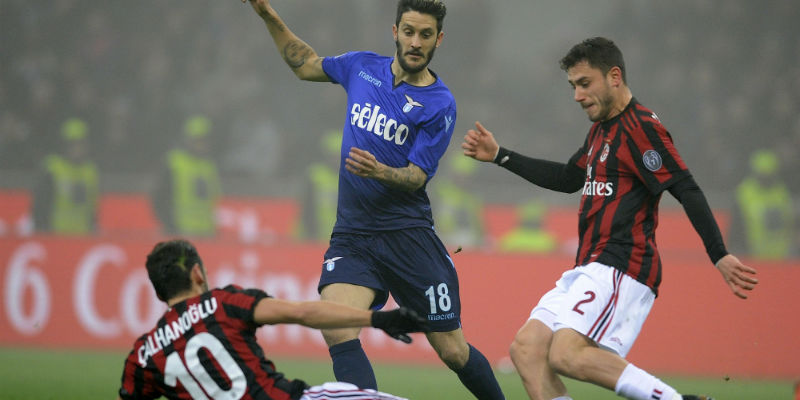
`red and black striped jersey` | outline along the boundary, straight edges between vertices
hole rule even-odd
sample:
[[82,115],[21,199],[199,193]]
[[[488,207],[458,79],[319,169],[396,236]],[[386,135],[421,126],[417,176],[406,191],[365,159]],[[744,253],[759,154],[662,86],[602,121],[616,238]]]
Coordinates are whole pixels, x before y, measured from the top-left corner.
[[610,120],[593,124],[582,147],[571,157],[570,162],[585,170],[586,175],[579,212],[579,246],[576,258],[576,266],[596,261],[616,268],[651,288],[656,293],[661,280],[661,262],[655,239],[655,233],[658,222],[658,207],[662,192],[673,183],[690,175],[689,171],[675,148],[670,134],[651,110],[638,103],[635,97],[620,114]]
[[170,399],[263,399],[286,400],[300,398],[307,385],[303,381],[286,379],[265,356],[254,335],[258,326],[253,319],[254,308],[259,301],[269,296],[263,291],[256,289],[244,289],[230,285],[222,289],[215,289],[176,304],[166,311],[151,331],[138,338],[125,362],[119,396],[124,399],[151,399],[163,396]]

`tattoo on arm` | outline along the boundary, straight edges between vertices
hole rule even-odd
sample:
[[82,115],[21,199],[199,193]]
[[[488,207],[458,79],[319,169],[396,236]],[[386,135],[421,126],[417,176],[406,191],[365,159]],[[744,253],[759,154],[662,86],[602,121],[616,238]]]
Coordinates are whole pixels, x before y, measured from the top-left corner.
[[280,20],[280,19],[273,15],[270,14],[264,17],[267,24],[272,26],[276,29],[281,32],[285,32],[286,28],[286,27]]
[[312,52],[309,46],[300,40],[293,40],[286,44],[283,50],[283,57],[286,63],[293,69],[299,68],[304,65],[306,60]]
[[425,175],[420,168],[409,166],[404,168],[387,168],[384,172],[378,179],[384,183],[396,189],[407,191],[413,191],[419,189],[425,181]]

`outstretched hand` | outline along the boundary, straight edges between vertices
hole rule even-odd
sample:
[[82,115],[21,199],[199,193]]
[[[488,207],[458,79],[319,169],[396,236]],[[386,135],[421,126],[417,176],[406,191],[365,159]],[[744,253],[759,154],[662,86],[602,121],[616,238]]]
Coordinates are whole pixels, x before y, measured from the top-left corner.
[[[259,15],[264,15],[268,10],[270,6],[269,0],[249,0],[250,3],[255,12],[256,11]],[[242,0],[242,4],[243,3],[247,2],[247,0]]]
[[717,261],[716,266],[732,291],[735,295],[743,299],[747,299],[747,294],[741,290],[749,291],[753,290],[758,281],[754,276],[756,274],[756,270],[741,263],[741,261],[735,256],[729,254]]
[[430,330],[425,319],[412,310],[404,307],[401,307],[391,311],[374,311],[371,317],[371,325],[376,328],[381,329],[394,339],[399,340],[405,343],[411,343],[412,340],[408,333],[415,332],[429,332]]
[[463,150],[463,154],[480,161],[489,162],[493,161],[498,151],[499,147],[492,133],[485,128],[479,121],[475,123],[476,129],[469,129],[461,146]]

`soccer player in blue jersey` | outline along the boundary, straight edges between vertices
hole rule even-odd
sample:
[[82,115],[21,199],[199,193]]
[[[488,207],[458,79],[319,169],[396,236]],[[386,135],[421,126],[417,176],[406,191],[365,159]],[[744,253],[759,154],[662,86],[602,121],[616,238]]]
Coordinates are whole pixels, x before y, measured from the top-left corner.
[[669,191],[681,204],[704,244],[708,255],[733,293],[742,299],[757,285],[756,271],[727,252],[721,233],[703,193],[675,148],[671,135],[652,111],[638,102],[627,85],[622,51],[610,40],[596,36],[574,46],[560,62],[574,91],[574,97],[593,123],[585,141],[566,164],[528,157],[499,146],[491,132],[476,122],[476,129],[468,131],[462,146],[465,155],[486,162],[491,161],[541,187],[567,193],[582,192],[579,214],[579,245],[574,268],[564,273],[554,288],[542,297],[511,345],[511,357],[531,399],[570,399],[558,374],[600,385],[630,400],[706,400],[705,396],[681,395],[675,389],[624,359],[637,337],[651,309],[661,281],[661,261],[655,240],[659,201],[664,191]]
[[[301,80],[339,83],[348,94],[340,162],[337,218],[323,265],[319,286],[322,299],[366,309],[382,307],[391,294],[398,304],[412,309],[428,319],[431,331],[426,337],[445,364],[455,372],[466,387],[479,399],[501,399],[503,395],[486,358],[466,341],[461,328],[459,286],[454,264],[434,231],[430,205],[425,189],[449,143],[455,125],[456,107],[452,94],[442,81],[428,66],[443,37],[442,24],[447,10],[442,2],[433,0],[400,0],[392,31],[396,46],[394,57],[387,57],[369,52],[349,52],[336,57],[322,57],[290,31],[267,0],[250,0],[251,5],[261,17],[284,60]],[[335,378],[366,388],[377,388],[374,373],[358,338],[360,328],[322,330],[332,358]]]

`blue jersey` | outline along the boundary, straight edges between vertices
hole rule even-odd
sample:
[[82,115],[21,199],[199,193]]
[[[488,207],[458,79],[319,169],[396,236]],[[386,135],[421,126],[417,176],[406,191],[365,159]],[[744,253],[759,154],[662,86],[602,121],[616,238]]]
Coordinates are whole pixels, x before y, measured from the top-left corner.
[[[402,82],[395,88],[391,64],[394,59],[369,52],[350,52],[339,56],[324,58],[322,67],[333,82],[341,85],[347,93],[347,112],[344,125],[339,172],[337,219],[333,232],[359,232],[433,226],[430,203],[424,188],[436,172],[440,160],[448,146],[454,129],[456,117],[456,104],[451,92],[439,78],[430,86],[418,87]],[[360,177],[347,171],[343,166],[352,146],[371,152],[379,162],[395,168],[406,167],[410,162],[421,168],[427,175],[426,184],[416,191],[410,192],[391,188],[374,179]]]

